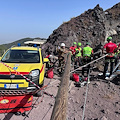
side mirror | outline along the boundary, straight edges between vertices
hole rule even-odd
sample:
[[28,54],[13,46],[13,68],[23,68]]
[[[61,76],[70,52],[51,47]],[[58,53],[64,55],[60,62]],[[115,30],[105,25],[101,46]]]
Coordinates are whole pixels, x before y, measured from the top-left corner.
[[49,59],[48,58],[44,58],[44,63],[50,62],[49,61]]
[[0,56],[0,62],[1,60],[2,56],[1,58]]

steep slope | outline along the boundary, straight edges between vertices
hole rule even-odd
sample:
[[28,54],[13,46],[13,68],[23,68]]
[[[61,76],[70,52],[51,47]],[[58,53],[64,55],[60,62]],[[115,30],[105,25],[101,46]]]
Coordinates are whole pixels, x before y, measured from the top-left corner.
[[[55,46],[62,42],[67,43],[65,44],[69,47],[71,44],[72,46],[73,41],[80,42],[83,44],[81,45],[85,45],[86,42],[89,41],[95,49],[98,45],[100,45],[104,42],[105,34],[105,15],[103,9],[97,5],[94,9],[90,9],[84,13],[79,16],[75,18],[73,18],[69,21],[65,23],[64,23],[57,29],[52,32],[54,33],[50,35],[45,46],[50,46],[46,48],[53,49],[51,50],[54,51],[53,45]],[[46,49],[44,50],[47,51]]]
[[106,24],[105,22],[106,26],[106,31],[108,32],[105,32],[109,35],[106,35],[106,37],[112,34],[112,33],[117,34],[112,37],[114,37],[116,42],[119,41],[120,43],[120,3],[119,3],[115,5],[111,8],[105,11],[106,16],[107,20],[106,18]]
[[[80,42],[82,43],[82,47],[84,46],[87,41],[89,41],[92,45],[92,46],[95,50],[96,51],[104,44],[106,37],[110,35],[117,34],[118,30],[120,30],[120,3],[117,4],[111,8],[105,11],[98,5],[93,9],[90,9],[79,16],[71,19],[70,21],[64,23],[57,28],[59,29],[54,30],[52,34],[49,37],[46,44],[45,44],[43,48],[46,53],[49,51],[54,52],[55,48],[55,46],[59,45],[62,42],[64,42],[68,48],[69,47],[72,45],[73,41]],[[115,38],[118,38],[118,36],[116,37],[115,35]]]

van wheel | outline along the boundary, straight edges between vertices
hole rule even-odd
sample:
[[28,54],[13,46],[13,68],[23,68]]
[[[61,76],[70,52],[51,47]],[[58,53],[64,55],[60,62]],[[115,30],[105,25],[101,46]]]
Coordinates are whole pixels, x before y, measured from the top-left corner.
[[41,97],[43,94],[43,90],[38,91],[35,95],[37,97]]
[[40,88],[44,86],[44,79],[43,82],[41,85],[39,85]]
[[24,112],[23,111],[22,116],[26,116],[26,113]]
[[20,116],[21,114],[21,112],[19,111],[15,113],[15,115]]
[[[34,96],[39,97],[41,97],[43,94],[43,90],[39,90],[35,95],[34,93]],[[40,83],[39,86],[41,89],[44,85],[44,79],[43,82],[40,86]]]

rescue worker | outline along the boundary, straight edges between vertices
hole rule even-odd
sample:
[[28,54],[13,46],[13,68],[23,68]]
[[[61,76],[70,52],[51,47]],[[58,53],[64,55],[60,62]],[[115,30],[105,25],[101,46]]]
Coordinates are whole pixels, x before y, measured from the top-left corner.
[[[46,64],[46,68],[48,68],[48,72],[50,70],[53,70],[54,66],[55,67],[58,60],[58,57],[57,57],[53,55],[48,55],[45,57],[49,59],[49,60]],[[47,73],[46,74],[47,76]]]
[[[103,48],[102,53],[104,52],[104,48],[105,49],[107,54],[108,54],[105,58],[105,63],[103,75],[105,79],[107,79],[111,78],[112,73],[113,69],[113,65],[115,61],[115,59],[114,54],[115,56],[114,52],[117,47],[117,45],[116,44],[112,42],[112,37],[108,37],[107,39],[108,43],[105,44]],[[107,78],[106,75],[106,71],[107,73],[109,62],[110,64],[110,74]]]
[[54,65],[50,64],[52,63],[51,57],[52,59],[52,55],[48,55],[45,57],[49,59],[49,60],[46,64],[46,68],[50,68]]
[[58,55],[58,52],[60,48],[60,44],[58,44],[55,48],[54,54],[57,55]]
[[72,45],[69,49],[72,53],[71,57],[71,61],[74,62],[75,56],[75,49],[77,48],[76,44],[78,43],[74,42],[73,43],[73,47]]
[[120,60],[120,43],[119,43],[117,51],[118,51],[118,57]]
[[61,43],[61,46],[59,50],[58,48],[58,57],[59,63],[58,68],[59,66],[58,72],[61,74],[62,73],[65,66],[65,54],[68,52],[65,48],[65,43]]
[[[120,43],[115,51],[115,66],[118,64],[120,57]],[[118,70],[118,69],[119,68],[115,69]]]
[[[75,48],[75,62],[74,69],[76,69],[78,67],[82,65],[81,58],[82,58],[81,54],[82,56],[81,52],[82,48],[81,50],[81,43],[79,42],[78,41],[77,48]],[[79,66],[78,65],[79,63]]]
[[[83,60],[83,64],[87,64],[87,63],[91,62],[91,58],[93,55],[93,49],[89,46],[92,45],[88,42],[87,42],[85,47],[83,48],[82,52]],[[90,67],[90,65],[86,66],[88,67],[83,67],[82,70],[82,75],[84,76],[85,69],[87,69],[87,75],[88,75]]]

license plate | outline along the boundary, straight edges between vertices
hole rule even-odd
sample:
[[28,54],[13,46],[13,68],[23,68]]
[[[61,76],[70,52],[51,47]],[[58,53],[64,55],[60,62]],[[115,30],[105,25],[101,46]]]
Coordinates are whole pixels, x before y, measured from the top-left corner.
[[19,88],[19,85],[17,84],[4,84],[4,88],[8,88],[6,89],[10,88],[9,89],[15,88]]

